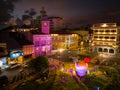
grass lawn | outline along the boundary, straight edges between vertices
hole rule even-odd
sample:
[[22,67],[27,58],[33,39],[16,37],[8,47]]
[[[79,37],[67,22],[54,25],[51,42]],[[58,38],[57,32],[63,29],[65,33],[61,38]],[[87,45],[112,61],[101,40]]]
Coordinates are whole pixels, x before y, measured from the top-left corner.
[[[45,81],[43,81],[39,79],[35,81],[30,81],[25,83],[25,84],[18,87],[13,90],[83,90],[81,88],[74,80],[69,74],[64,73],[59,70],[55,70],[57,71],[52,71],[49,76],[49,78]],[[65,78],[65,82],[62,82],[62,78],[64,77]]]
[[[27,82],[23,85],[19,86],[13,90],[83,90],[81,86],[71,77],[69,71],[68,73],[64,71],[64,72],[59,69],[58,70],[54,71],[56,70],[50,72],[49,78],[45,81],[43,81],[40,79],[34,80],[36,81],[31,81]],[[88,75],[83,82],[89,89],[90,90],[95,90],[98,85],[100,88],[100,90],[114,90],[112,89],[105,89],[105,87],[110,87],[114,84],[113,88],[114,87],[117,85],[120,85],[119,83],[120,79],[119,70],[120,70],[119,67],[116,67],[115,69],[108,67],[107,69],[106,65],[104,68],[102,65],[99,65],[99,68],[97,72],[92,73],[92,75]],[[64,53],[63,54],[63,58],[65,55],[66,62],[64,62],[64,69],[69,70],[71,68],[75,69],[75,66],[73,60],[70,61],[69,59],[69,55],[66,53],[68,52]],[[89,63],[89,68],[92,69],[95,65],[93,63]],[[108,75],[104,75],[104,71],[108,70],[106,71],[108,71]],[[65,78],[65,82],[62,82],[63,77]],[[61,57],[61,62],[62,60],[64,61]],[[118,71],[115,70],[117,70],[118,68]],[[118,89],[118,86],[117,87]]]

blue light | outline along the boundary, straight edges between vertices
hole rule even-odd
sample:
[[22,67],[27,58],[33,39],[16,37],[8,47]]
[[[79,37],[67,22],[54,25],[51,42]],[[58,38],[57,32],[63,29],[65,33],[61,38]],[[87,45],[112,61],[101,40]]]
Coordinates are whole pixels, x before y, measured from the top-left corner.
[[18,57],[23,55],[23,52],[19,51],[15,51],[10,53],[10,58],[14,59],[12,58],[18,58]]

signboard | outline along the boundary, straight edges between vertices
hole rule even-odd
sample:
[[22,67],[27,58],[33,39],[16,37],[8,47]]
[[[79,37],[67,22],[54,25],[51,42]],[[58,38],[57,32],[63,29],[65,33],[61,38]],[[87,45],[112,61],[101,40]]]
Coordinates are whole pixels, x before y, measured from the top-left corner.
[[14,58],[18,58],[18,57],[23,55],[23,52],[21,51],[12,51],[10,54],[10,58],[13,59]]

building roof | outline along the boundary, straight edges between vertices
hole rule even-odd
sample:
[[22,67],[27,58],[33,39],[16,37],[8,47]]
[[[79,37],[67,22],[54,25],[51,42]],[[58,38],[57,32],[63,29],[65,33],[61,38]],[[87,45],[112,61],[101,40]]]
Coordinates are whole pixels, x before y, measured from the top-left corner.
[[0,31],[1,32],[7,32],[12,30],[13,28],[13,26],[9,26],[2,28]]
[[25,36],[21,33],[17,32],[4,32],[0,33],[0,43],[6,43],[7,44],[7,48],[10,49],[15,49],[22,48],[23,45],[32,45],[33,43],[27,40]]
[[72,32],[71,32],[67,30],[60,30],[58,31],[51,31],[50,34],[77,34]]
[[34,43],[30,41],[29,41],[25,35],[23,34],[25,33],[17,32],[12,32],[11,31],[10,36],[15,39],[18,43],[18,44],[23,46],[24,45],[32,45]]
[[48,19],[62,19],[62,17],[53,16],[49,16]]
[[7,26],[1,29],[0,32],[11,32],[13,29],[17,31],[20,29],[31,29],[31,26],[29,25],[15,25],[13,26]]
[[5,28],[9,27],[9,25],[1,24],[0,25],[0,31],[4,29]]
[[6,43],[7,44],[7,48],[8,50],[11,49],[21,48],[21,47],[17,42],[17,41],[10,37],[9,38],[9,33],[5,33],[7,32],[3,33],[0,33],[0,43]]

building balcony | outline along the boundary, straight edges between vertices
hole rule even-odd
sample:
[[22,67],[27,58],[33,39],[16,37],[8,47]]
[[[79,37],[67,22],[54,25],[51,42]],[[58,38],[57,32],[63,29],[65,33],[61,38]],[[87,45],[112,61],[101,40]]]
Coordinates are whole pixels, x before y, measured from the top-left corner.
[[118,33],[116,32],[112,33],[114,32],[93,32],[93,34],[102,35],[116,35]]

